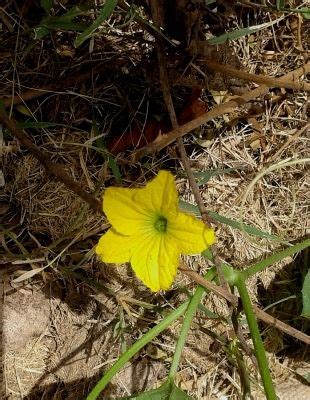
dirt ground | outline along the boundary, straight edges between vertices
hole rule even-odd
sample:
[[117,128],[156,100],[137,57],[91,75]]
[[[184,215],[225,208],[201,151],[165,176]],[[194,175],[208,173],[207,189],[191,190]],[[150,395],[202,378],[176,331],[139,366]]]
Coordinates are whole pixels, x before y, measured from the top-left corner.
[[[139,282],[128,265],[103,265],[94,254],[94,248],[109,222],[60,182],[49,175],[39,161],[0,125],[0,276],[3,286],[2,298],[3,398],[38,400],[84,399],[96,382],[126,349],[170,311],[179,306],[196,287],[185,275],[179,274],[171,290],[153,294]],[[26,130],[30,138],[88,192],[95,193],[99,200],[105,188],[111,185],[141,187],[162,168],[174,172],[181,199],[194,205],[195,200],[180,161],[175,143],[134,163],[131,158],[132,152],[153,139],[152,135],[170,130],[159,84],[158,70],[152,34],[119,8],[95,37],[78,48],[73,47],[77,32],[55,29],[41,40],[34,39],[32,34],[44,16],[40,1],[11,1],[0,5],[0,94],[7,110]],[[208,210],[253,226],[281,238],[277,241],[256,237],[224,224],[216,224],[217,251],[221,259],[241,268],[270,254],[285,241],[293,243],[309,234],[309,179],[306,160],[309,156],[309,104],[306,92],[282,88],[269,88],[267,93],[229,113],[224,113],[184,136],[184,142],[193,172],[199,173],[214,169],[227,169],[200,186],[200,193]],[[178,116],[185,123],[215,106],[254,89],[259,85],[209,70],[203,57],[212,55],[218,61],[250,73],[276,77],[283,76],[308,63],[309,23],[300,14],[256,7],[250,2],[233,2],[219,1],[202,12],[203,17],[199,22],[204,38],[218,36],[226,31],[267,23],[278,18],[275,24],[219,46],[207,46],[195,36],[184,49],[167,52],[169,81]],[[240,381],[237,368],[229,353],[230,327],[219,320],[208,318],[199,310],[188,338],[177,377],[177,384],[196,399],[240,399]],[[271,314],[301,331],[310,335],[310,322],[301,316],[300,291],[309,256],[306,249],[301,255],[283,260],[252,278],[249,283],[252,300]],[[277,391],[281,399],[310,399],[310,355],[308,346],[270,326],[259,323]],[[159,386],[167,375],[182,320],[174,323],[133,358],[112,380],[102,395],[101,399],[116,398]],[[204,298],[203,305],[221,316],[230,315],[227,303],[212,294]],[[254,178],[266,168],[288,159],[301,160],[292,166],[276,169],[260,178],[248,195],[246,191]],[[258,379],[258,373],[250,358],[245,356],[246,364],[253,377],[253,399],[264,398]],[[186,265],[202,274],[210,267],[204,257],[184,257]],[[77,3],[73,1],[54,1],[53,13],[59,15]],[[182,43],[186,31],[170,32],[168,23],[167,35]],[[89,24],[96,17],[91,11],[78,18]],[[298,1],[289,1],[288,8],[304,6]],[[217,338],[220,334],[228,340],[224,346]],[[29,277],[22,274],[39,269]],[[245,331],[247,342],[251,345],[249,334]],[[308,77],[301,74],[300,80],[307,81]]]

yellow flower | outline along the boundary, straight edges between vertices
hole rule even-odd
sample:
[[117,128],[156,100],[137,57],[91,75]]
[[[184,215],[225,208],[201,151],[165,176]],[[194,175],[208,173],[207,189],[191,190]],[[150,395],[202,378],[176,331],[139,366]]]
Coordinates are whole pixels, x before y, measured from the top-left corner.
[[112,227],[101,238],[96,248],[96,252],[104,263],[121,263],[130,262],[133,269],[140,280],[153,291],[158,291],[162,289],[169,289],[176,275],[180,254],[199,254],[215,242],[214,230],[206,228],[204,223],[193,216],[180,211],[178,207],[178,195],[173,175],[167,171],[160,171],[158,175],[143,188],[138,189],[118,188],[112,187],[105,190],[103,201],[103,209]]

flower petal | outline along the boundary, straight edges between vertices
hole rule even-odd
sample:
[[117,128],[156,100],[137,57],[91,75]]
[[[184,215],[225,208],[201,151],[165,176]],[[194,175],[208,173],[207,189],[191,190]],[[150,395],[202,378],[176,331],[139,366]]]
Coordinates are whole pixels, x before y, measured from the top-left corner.
[[132,240],[130,236],[125,236],[118,233],[112,228],[111,228],[101,237],[97,246],[95,250],[96,252],[103,262],[110,263],[122,263],[129,262],[131,257]]
[[170,240],[168,236],[164,234],[157,234],[142,238],[134,238],[136,244],[132,251],[131,265],[137,276],[145,285],[155,292],[162,289],[164,290],[169,289],[176,275],[179,262],[179,251],[177,246],[172,242]]
[[213,229],[209,228],[200,220],[189,214],[179,212],[176,218],[169,220],[167,228],[167,233],[175,242],[179,247],[181,254],[196,254],[200,253],[206,249],[215,242],[215,234]]
[[145,186],[145,188],[140,189],[140,191],[135,194],[135,200],[141,204],[142,204],[151,211],[165,215],[169,212],[171,214],[176,214],[178,209],[178,195],[175,183],[174,176],[169,171],[161,170],[156,177]]
[[120,188],[110,187],[105,190],[103,198],[103,210],[107,216],[108,220],[116,231],[124,235],[136,233],[144,229],[146,220],[147,221],[151,218],[143,206],[137,204],[135,200],[136,194],[145,189],[138,189]]

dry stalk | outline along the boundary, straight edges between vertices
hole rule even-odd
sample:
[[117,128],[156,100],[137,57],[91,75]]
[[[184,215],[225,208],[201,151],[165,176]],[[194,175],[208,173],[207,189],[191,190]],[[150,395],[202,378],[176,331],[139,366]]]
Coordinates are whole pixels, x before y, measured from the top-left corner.
[[[161,138],[157,139],[148,145],[131,154],[132,160],[135,162],[144,156],[161,150],[169,145],[179,138],[185,135],[209,121],[226,113],[230,113],[242,105],[251,101],[258,97],[263,96],[270,89],[265,84],[248,92],[241,96],[227,102],[214,107],[213,109],[189,122],[174,129],[168,133],[161,136]],[[307,64],[283,76],[282,78],[296,80],[301,76],[310,72],[310,63]]]
[[[53,93],[59,91],[63,92],[63,91],[80,83],[92,79],[93,75],[107,72],[111,68],[110,63],[104,63],[106,64],[101,64],[84,73],[75,74],[65,79],[59,80],[58,83],[53,82],[43,87],[30,89],[21,94],[16,95],[12,97],[7,97],[2,100],[2,102],[5,108],[24,103],[29,100],[35,99],[45,95],[49,93]],[[121,66],[125,65],[127,61],[125,58],[118,58],[114,60],[114,64]]]
[[210,59],[203,59],[206,64],[207,68],[230,76],[235,77],[248,82],[253,82],[270,87],[274,87],[281,88],[291,89],[299,91],[310,91],[310,84],[306,82],[297,82],[290,78],[285,76],[280,78],[267,76],[259,74],[254,74],[248,73],[244,71],[236,69],[228,65],[221,64]]

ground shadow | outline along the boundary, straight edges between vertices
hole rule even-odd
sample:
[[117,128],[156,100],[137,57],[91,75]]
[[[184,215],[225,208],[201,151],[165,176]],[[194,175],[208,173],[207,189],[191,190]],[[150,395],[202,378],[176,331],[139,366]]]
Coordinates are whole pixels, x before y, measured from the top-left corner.
[[[276,275],[267,288],[264,287],[261,281],[258,284],[258,303],[271,315],[306,334],[310,334],[310,320],[301,316],[302,310],[302,296],[301,291],[304,279],[309,267],[309,249],[305,249],[289,264],[285,265]],[[269,343],[276,355],[281,360],[282,355],[294,359],[310,360],[310,346],[307,346],[302,342],[262,322],[260,322],[262,332],[265,337],[265,342]]]

